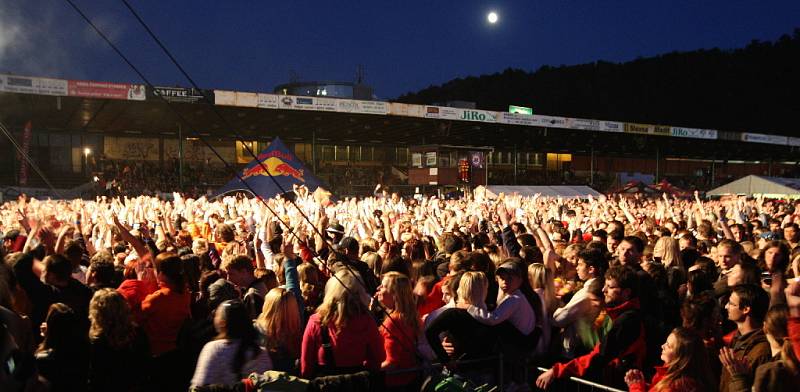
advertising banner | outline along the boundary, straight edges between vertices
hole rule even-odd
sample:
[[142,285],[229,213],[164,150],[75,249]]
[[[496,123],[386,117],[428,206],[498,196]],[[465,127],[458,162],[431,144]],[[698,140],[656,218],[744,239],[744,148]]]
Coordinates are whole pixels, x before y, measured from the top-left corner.
[[219,90],[213,90],[214,99],[213,101],[215,105],[226,106],[251,107],[256,107],[258,103],[258,94],[254,93]]
[[758,143],[768,144],[783,145],[787,145],[789,141],[787,136],[770,135],[755,133],[741,133],[741,140],[745,142]]
[[256,107],[258,102],[258,97],[256,93],[242,92],[236,92],[235,101],[235,106],[242,107]]
[[7,92],[45,95],[68,96],[68,80],[30,77],[0,74],[0,91]]
[[537,125],[545,127],[569,128],[569,119],[564,117],[551,116],[539,115],[533,115],[534,120],[536,121]]
[[425,108],[424,117],[429,118],[439,118],[440,114],[440,107],[432,106],[426,106]]
[[604,132],[623,132],[624,130],[624,123],[611,121],[601,121],[600,126],[600,130]]
[[663,136],[670,136],[671,132],[671,127],[667,126],[658,125],[654,125],[653,128],[653,134]]
[[168,87],[156,86],[152,89],[147,88],[147,97],[151,100],[160,100],[162,96],[166,101],[177,103],[196,103],[203,102],[204,98],[204,94],[208,97],[210,102],[215,102],[212,90],[200,90],[192,88]]
[[420,117],[424,117],[425,111],[425,106],[419,105],[408,104],[400,103],[394,103],[390,102],[388,105],[388,114],[397,116]]
[[311,97],[301,96],[279,95],[277,99],[278,108],[282,109],[301,110],[324,111],[337,111],[337,106],[336,99],[330,98]]
[[499,122],[507,124],[527,126],[531,126],[538,125],[534,119],[533,115],[522,114],[516,113],[500,113]]
[[485,164],[485,156],[483,152],[479,151],[470,151],[469,156],[470,154],[470,161],[473,168],[476,168],[480,169],[484,168]]
[[107,135],[104,139],[104,153],[109,159],[155,161],[159,160],[159,140],[155,138],[112,137]]
[[470,109],[434,106],[426,106],[425,117],[432,118],[436,118],[452,120],[471,121],[494,123],[498,121],[498,112]]
[[624,123],[624,133],[648,134],[652,134],[655,126],[650,124],[626,123]]
[[68,95],[71,96],[105,99],[134,100],[143,101],[146,97],[145,86],[140,84],[114,83],[106,82],[68,80]]
[[701,129],[678,127],[671,127],[670,135],[674,137],[680,137],[689,138],[702,139],[717,140],[717,131],[708,129]]
[[262,108],[276,109],[279,108],[279,101],[280,97],[279,95],[271,94],[259,93],[257,96],[257,107]]
[[[32,134],[32,125],[31,121],[28,121],[25,126],[22,136],[22,150],[26,155],[30,153],[30,149]],[[27,185],[28,177],[28,162],[23,157],[21,153],[18,153],[18,161],[21,162],[19,174],[19,185]]]
[[337,107],[337,112],[353,113],[386,115],[389,111],[387,102],[377,101],[349,100],[347,99],[336,99]]
[[214,90],[214,104],[222,106],[234,106],[236,101],[236,92],[232,91],[218,90]]
[[573,129],[589,130],[594,131],[601,131],[601,121],[588,119],[570,118],[570,128]]

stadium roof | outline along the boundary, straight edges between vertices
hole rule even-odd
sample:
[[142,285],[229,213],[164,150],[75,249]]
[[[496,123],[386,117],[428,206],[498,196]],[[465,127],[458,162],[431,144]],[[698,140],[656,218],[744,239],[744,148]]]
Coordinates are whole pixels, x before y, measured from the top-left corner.
[[[707,159],[756,160],[796,160],[800,139],[753,133],[744,133],[539,115],[529,115],[400,103],[312,97],[302,97],[217,90],[198,90],[175,87],[157,87],[153,90],[142,85],[26,77],[0,74],[0,119],[13,129],[20,129],[31,119],[35,130],[100,133],[107,135],[177,136],[179,125],[185,137],[193,136],[192,131],[213,139],[232,139],[235,131],[246,138],[267,140],[277,136],[288,142],[315,140],[322,144],[422,145],[433,144],[488,146],[499,148],[556,152],[587,153],[591,150],[604,154],[645,157],[656,156]],[[211,104],[203,100],[203,95],[215,102]]]

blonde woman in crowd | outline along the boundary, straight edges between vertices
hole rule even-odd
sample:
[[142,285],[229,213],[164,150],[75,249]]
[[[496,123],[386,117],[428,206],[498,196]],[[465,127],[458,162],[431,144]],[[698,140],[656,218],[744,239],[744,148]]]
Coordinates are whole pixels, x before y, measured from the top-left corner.
[[287,372],[294,374],[298,374],[297,362],[300,357],[300,348],[302,337],[300,330],[301,322],[299,305],[292,291],[282,288],[272,288],[265,297],[262,311],[255,323],[256,327],[262,338],[261,346],[268,351],[275,370]]
[[352,373],[364,370],[378,370],[385,359],[385,353],[382,338],[368,308],[369,297],[355,272],[342,268],[327,282],[322,303],[314,314],[310,316],[304,332],[301,348],[300,375],[304,378],[311,378],[322,375],[330,375]]
[[656,242],[653,251],[653,261],[663,264],[667,272],[667,278],[670,292],[677,292],[678,287],[686,282],[686,278],[685,269],[681,260],[679,244],[677,239],[669,236],[662,236]]
[[[383,322],[380,330],[383,341],[386,358],[381,365],[382,369],[387,371],[412,368],[417,366],[416,350],[417,342],[421,332],[421,323],[417,311],[416,302],[412,293],[412,284],[409,277],[401,273],[392,271],[385,274],[376,294],[377,299],[388,313]],[[412,372],[394,376],[386,376],[386,386],[391,390],[414,390],[418,379],[417,374]]]
[[555,311],[562,305],[556,295],[553,274],[544,264],[539,263],[535,263],[528,266],[528,278],[533,289],[537,293],[542,304],[542,309],[544,313],[541,324],[542,334],[534,351],[537,355],[546,353],[549,347],[552,333],[552,318]]

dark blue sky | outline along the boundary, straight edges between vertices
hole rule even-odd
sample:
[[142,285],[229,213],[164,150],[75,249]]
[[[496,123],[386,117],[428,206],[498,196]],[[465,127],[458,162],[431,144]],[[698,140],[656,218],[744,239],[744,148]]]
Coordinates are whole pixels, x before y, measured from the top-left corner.
[[[175,0],[157,1],[129,0],[201,87],[268,92],[277,84],[287,82],[293,72],[302,80],[353,80],[357,65],[364,65],[367,79],[382,100],[458,77],[498,72],[510,66],[532,71],[543,65],[567,65],[602,60],[619,62],[668,52],[717,47],[738,48],[754,39],[773,40],[800,27],[800,0],[771,1],[699,0],[651,1],[647,0],[475,1],[283,1],[249,0],[203,1]],[[79,79],[138,82],[138,78],[94,33],[63,0],[0,0],[0,72]],[[175,67],[169,62],[118,0],[74,0],[156,84],[189,86]],[[486,23],[486,14],[495,9],[501,18],[495,26]]]

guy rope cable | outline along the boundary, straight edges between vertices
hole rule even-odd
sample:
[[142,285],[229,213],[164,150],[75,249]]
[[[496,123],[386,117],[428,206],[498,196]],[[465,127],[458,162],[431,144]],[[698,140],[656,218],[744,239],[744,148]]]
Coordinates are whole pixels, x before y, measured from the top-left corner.
[[[268,175],[273,182],[281,191],[281,193],[286,193],[286,191],[275,178],[271,172],[257,156],[241,135],[236,131],[235,127],[230,126],[226,118],[219,112],[214,104],[203,91],[157,36],[130,4],[127,0],[121,0],[125,6],[181,73],[200,94],[211,109],[228,127],[234,134],[235,138],[242,144],[247,152],[253,157],[255,161]],[[339,253],[325,241],[325,237],[320,230],[310,219],[296,203],[295,201],[289,198],[290,203],[295,207],[300,215],[304,218],[319,237],[329,246],[331,251],[338,255]],[[389,318],[392,323],[396,323],[389,313],[382,305],[378,303],[378,308]],[[352,269],[347,263],[343,263],[349,272],[353,273]],[[356,280],[365,285],[364,281],[357,279]],[[248,187],[255,196],[255,192],[248,186]],[[319,258],[315,251],[312,251],[318,259]],[[323,264],[327,266],[324,261],[321,260]],[[243,179],[239,178],[243,183]]]
[[[72,0],[65,0],[98,34],[150,88],[154,90],[154,86],[122,52],[110,40]],[[245,184],[253,195],[257,195],[250,185],[246,183],[236,170],[196,131],[190,131],[206,145],[240,181]],[[174,57],[170,55],[171,59],[179,68],[210,105],[215,114],[232,129],[225,118],[220,114],[202,91],[177,63]],[[323,240],[324,244],[335,254],[341,254],[324,240],[324,236],[293,200],[289,200],[297,209],[300,214]],[[237,140],[241,141],[251,155],[256,158],[256,162],[264,169],[275,184],[285,193],[285,191],[269,171],[246,144],[241,136],[235,133]],[[329,275],[338,281],[348,292],[353,293],[330,269],[313,249],[308,248],[314,257],[321,261],[320,264],[328,271]],[[166,98],[159,96],[176,115],[191,128],[191,124],[176,110]],[[290,229],[289,225],[278,217],[277,213],[262,199],[258,198],[279,221],[284,226]],[[397,323],[382,304],[376,301],[375,305],[387,316],[392,323]],[[352,275],[358,276],[347,263],[342,263]],[[148,27],[148,31],[157,41],[164,51],[169,52],[157,39]],[[289,230],[298,241],[302,241],[294,230]],[[131,7],[126,1],[126,6],[135,14]],[[137,15],[137,19],[145,26],[144,22]],[[360,279],[356,279],[362,285],[366,285]],[[410,342],[416,341],[406,335]]]

